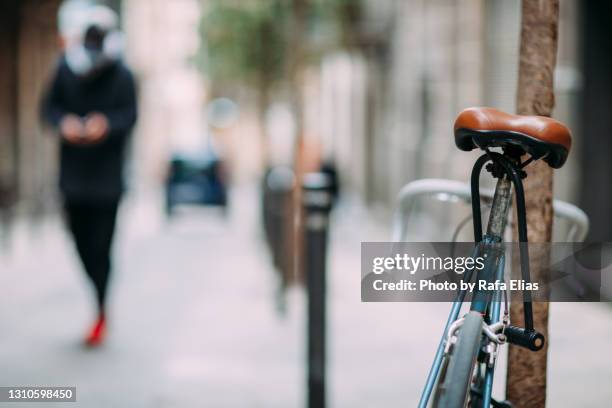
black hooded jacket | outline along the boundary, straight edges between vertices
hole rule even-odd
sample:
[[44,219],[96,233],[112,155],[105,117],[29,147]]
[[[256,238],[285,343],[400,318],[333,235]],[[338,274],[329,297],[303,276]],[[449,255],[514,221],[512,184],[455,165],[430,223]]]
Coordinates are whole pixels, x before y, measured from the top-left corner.
[[136,121],[137,113],[135,84],[132,74],[122,62],[116,62],[89,77],[80,77],[74,74],[66,63],[65,57],[61,57],[55,75],[42,102],[42,118],[57,129],[63,116],[67,114],[75,114],[82,118],[93,112],[103,113],[109,121],[110,132],[101,142],[90,145],[74,145],[62,140],[60,151],[60,189],[66,200],[73,201],[118,201],[124,191],[123,172],[124,157],[129,135]]

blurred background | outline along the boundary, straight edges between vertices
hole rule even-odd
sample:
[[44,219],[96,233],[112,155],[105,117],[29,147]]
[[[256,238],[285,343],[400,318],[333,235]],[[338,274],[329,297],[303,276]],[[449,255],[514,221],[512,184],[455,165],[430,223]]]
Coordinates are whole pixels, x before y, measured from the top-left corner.
[[[180,407],[302,407],[305,390],[305,315],[299,240],[289,239],[296,217],[291,206],[302,174],[322,169],[335,177],[340,193],[329,231],[329,399],[331,407],[414,406],[420,394],[448,304],[368,304],[360,302],[360,241],[389,241],[396,196],[405,183],[428,176],[466,181],[478,152],[460,152],[453,143],[452,124],[457,113],[468,106],[485,105],[514,112],[517,79],[520,11],[519,0],[99,0],[118,14],[125,41],[124,60],[135,71],[140,116],[131,141],[126,177],[129,189],[119,215],[112,282],[108,343],[93,352],[78,347],[78,340],[94,313],[89,288],[62,220],[61,201],[57,191],[58,139],[39,120],[39,103],[65,42],[59,26],[76,24],[78,9],[97,2],[82,0],[4,0],[0,5],[0,365],[0,385],[76,385],[81,406]],[[606,1],[561,0],[554,117],[568,124],[575,139],[567,165],[555,173],[555,197],[580,205],[591,218],[590,240],[607,242],[612,236],[612,45],[611,4]],[[604,406],[611,396],[612,357],[605,351],[612,328],[608,304],[556,304],[551,306],[548,406]],[[410,226],[410,239],[450,241],[455,225],[470,209],[462,203],[424,203]],[[499,375],[496,394],[503,395],[503,375]]]

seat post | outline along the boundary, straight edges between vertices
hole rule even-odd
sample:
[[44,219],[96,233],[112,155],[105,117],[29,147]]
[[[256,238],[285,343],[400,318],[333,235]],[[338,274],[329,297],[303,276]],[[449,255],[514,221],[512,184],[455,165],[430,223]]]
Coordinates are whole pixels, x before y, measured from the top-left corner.
[[508,214],[511,202],[512,190],[512,183],[508,177],[504,175],[498,179],[492,204],[492,206],[487,227],[487,235],[502,240],[503,238],[503,234],[506,227]]

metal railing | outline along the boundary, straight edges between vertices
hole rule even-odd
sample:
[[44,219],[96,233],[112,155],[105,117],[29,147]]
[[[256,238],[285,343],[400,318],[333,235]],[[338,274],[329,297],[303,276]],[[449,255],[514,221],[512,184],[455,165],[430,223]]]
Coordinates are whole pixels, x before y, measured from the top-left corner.
[[[397,199],[398,205],[394,214],[392,237],[392,241],[401,241],[406,239],[408,220],[416,199],[423,197],[432,197],[440,201],[462,201],[470,205],[471,199],[470,183],[460,181],[441,179],[420,179],[407,184],[401,189]],[[555,218],[567,220],[571,226],[567,238],[568,242],[583,242],[589,230],[589,220],[587,216],[581,209],[574,205],[560,200],[554,200],[553,207]],[[486,204],[490,204],[494,193],[493,189],[480,189],[481,201]]]

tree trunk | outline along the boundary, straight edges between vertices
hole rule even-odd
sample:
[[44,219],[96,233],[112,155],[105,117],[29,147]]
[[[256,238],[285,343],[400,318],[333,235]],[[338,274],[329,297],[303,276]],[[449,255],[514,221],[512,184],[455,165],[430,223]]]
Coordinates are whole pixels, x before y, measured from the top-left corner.
[[294,114],[296,138],[295,149],[296,155],[299,149],[298,147],[303,136],[304,119],[303,104],[303,75],[305,55],[306,25],[307,11],[309,7],[309,0],[292,0],[292,11],[289,38],[290,43],[288,67],[288,72],[291,90],[290,89],[291,106]]
[[18,79],[17,60],[18,50],[17,43],[19,29],[18,25],[19,5],[17,1],[9,1],[0,3],[0,212],[6,207],[13,205],[16,199],[19,179],[18,156],[19,158],[17,131],[18,112],[17,107],[17,83]]
[[[559,6],[558,0],[522,0],[522,13],[519,74],[517,101],[518,114],[550,116],[554,107],[553,76],[556,62]],[[534,352],[514,346],[509,347],[507,382],[507,399],[517,408],[527,408],[544,407],[546,398],[547,351],[548,342],[541,351]],[[528,240],[535,243],[550,242],[552,235],[553,212],[552,205],[552,169],[541,160],[526,167],[528,175],[524,184],[527,210]],[[533,303],[534,327],[548,339],[548,303],[539,302]],[[538,253],[530,247],[532,281],[541,281],[549,261],[548,253]],[[523,323],[523,305],[519,302],[513,302],[511,306],[511,320],[515,326]]]
[[258,85],[257,96],[257,117],[259,132],[261,159],[261,169],[264,173],[270,167],[269,146],[269,140],[266,127],[266,116],[270,103],[270,87],[269,82],[263,81]]
[[292,235],[293,275],[294,281],[303,281],[303,254],[301,249],[303,245],[302,216],[302,192],[301,188],[303,176],[303,156],[304,134],[303,77],[305,47],[306,21],[309,0],[293,0],[290,32],[289,69],[288,67],[291,88],[290,92],[291,104],[295,122],[294,159],[295,187],[292,197]]

